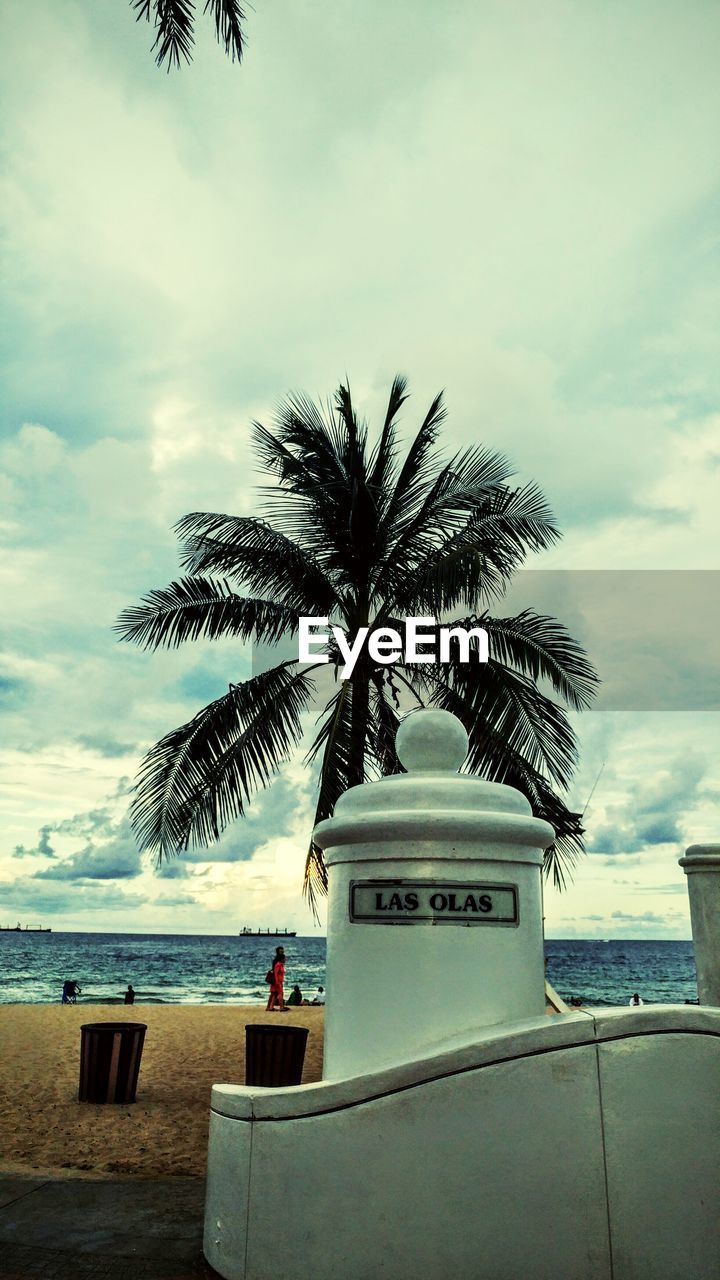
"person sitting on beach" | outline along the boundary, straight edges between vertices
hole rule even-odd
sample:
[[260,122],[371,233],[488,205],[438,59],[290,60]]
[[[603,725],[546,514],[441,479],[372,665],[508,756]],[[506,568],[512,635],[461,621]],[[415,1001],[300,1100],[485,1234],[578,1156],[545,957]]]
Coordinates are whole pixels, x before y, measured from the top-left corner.
[[629,1002],[630,1007],[637,1007],[642,1006],[644,1002],[638,993],[634,993]]
[[135,992],[131,984],[128,984],[128,988],[124,994],[124,1005],[130,1005],[134,1004],[135,998]]
[[295,984],[292,991],[289,996],[287,1002],[287,1006],[300,1006],[303,1002],[302,991],[298,984]]
[[312,1001],[312,1005],[325,1005],[325,992],[323,987],[319,986],[315,995]]
[[283,946],[277,946],[272,966],[273,981],[270,987],[270,993],[266,1011],[281,1011],[287,1007],[284,1000],[285,953]]

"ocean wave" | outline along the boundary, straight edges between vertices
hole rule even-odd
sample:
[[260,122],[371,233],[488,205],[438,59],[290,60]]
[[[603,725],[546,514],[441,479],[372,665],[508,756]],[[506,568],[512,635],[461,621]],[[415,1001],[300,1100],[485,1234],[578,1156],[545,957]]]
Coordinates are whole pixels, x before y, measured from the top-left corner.
[[[0,1003],[58,1004],[64,979],[76,978],[83,989],[78,1003],[121,1004],[128,981],[136,988],[138,1004],[221,1003],[259,1005],[267,1002],[267,987],[263,980],[268,958],[266,940],[236,944],[235,939],[211,937],[66,934],[43,935],[20,947],[18,935],[0,934],[0,953],[4,958],[5,979],[0,991]],[[692,942],[664,940],[658,942],[619,940],[604,944],[591,940],[547,940],[548,978],[562,995],[582,997],[586,1005],[626,1005],[636,989],[646,1003],[663,1002],[680,1004],[697,997]],[[288,989],[297,983],[306,997],[320,985],[326,986],[325,940],[321,938],[293,939],[286,977]]]

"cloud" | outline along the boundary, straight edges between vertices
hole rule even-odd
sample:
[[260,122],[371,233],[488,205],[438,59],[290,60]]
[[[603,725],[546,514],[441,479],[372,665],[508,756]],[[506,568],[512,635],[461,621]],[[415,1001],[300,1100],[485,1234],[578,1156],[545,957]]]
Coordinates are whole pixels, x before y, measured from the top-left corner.
[[110,880],[132,878],[138,876],[141,872],[139,856],[135,849],[121,851],[115,846],[95,846],[91,844],[81,850],[53,866],[35,873],[36,879],[75,880],[81,879]]
[[93,835],[99,835],[108,838],[112,835],[115,825],[109,805],[72,815],[73,816],[58,823],[55,829],[59,834],[88,836]]
[[68,885],[63,883],[43,882],[34,877],[22,877],[12,881],[0,882],[3,904],[10,911],[16,910],[31,915],[42,915],[51,920],[58,915],[112,912],[129,912],[138,909],[147,904],[148,898],[146,894],[126,892],[118,886],[89,881]]
[[60,856],[55,856],[52,865],[33,874],[36,879],[73,881],[78,880],[116,880],[134,878],[140,875],[143,869],[141,856],[126,816],[116,819],[108,806],[76,815],[44,830],[65,837],[81,837],[84,842],[81,848]]
[[35,873],[36,879],[75,880],[113,880],[134,878],[140,875],[142,870],[140,855],[131,836],[125,840],[119,839],[100,845],[88,844],[82,849],[61,861],[57,860],[52,866]]
[[656,816],[649,816],[638,821],[637,828],[638,838],[643,846],[680,842],[681,836],[680,824],[676,815],[663,814]]
[[79,746],[84,747],[89,751],[111,759],[130,754],[137,754],[138,744],[134,742],[125,742],[109,734],[103,734],[99,732],[84,734],[78,734],[75,740]]
[[191,849],[182,854],[181,862],[188,863],[228,863],[249,861],[262,850],[272,846],[298,825],[298,819],[305,820],[308,844],[312,826],[312,814],[310,795],[313,785],[312,775],[305,773],[300,782],[288,772],[278,776],[266,791],[261,791],[247,807],[246,814],[228,827],[219,841],[210,848]]
[[[659,884],[653,883],[652,888],[653,895],[664,895],[679,896],[684,899],[687,897],[687,887],[685,883],[679,881],[671,884]],[[647,895],[648,890],[646,886],[638,887],[629,890],[633,893]]]
[[162,864],[155,869],[155,875],[161,879],[184,879],[188,877],[189,873],[188,866],[178,857],[171,860],[164,860]]
[[720,691],[714,637],[720,626],[720,572],[712,571],[604,570],[529,570],[518,572],[502,602],[503,610],[511,614],[528,607],[562,619],[573,636],[583,644],[591,656],[601,679],[592,710],[720,710]]
[[0,705],[7,706],[15,705],[18,706],[22,705],[23,700],[26,687],[25,682],[17,677],[5,676],[0,675]]
[[635,914],[616,910],[611,913],[611,918],[626,923],[643,926],[647,925],[660,924],[664,925],[668,923],[668,917],[660,915],[651,911],[647,911]]
[[641,783],[622,806],[608,806],[606,811],[610,821],[592,827],[588,839],[588,848],[593,855],[603,854],[629,861],[631,856],[647,852],[656,846],[681,844],[690,814],[701,804],[708,765],[704,757],[689,750],[685,755],[673,759],[670,768]]
[[55,851],[50,842],[50,834],[52,830],[51,826],[47,825],[40,829],[36,847],[28,849],[21,845],[16,846],[13,855],[16,859],[31,856],[43,856],[49,858],[53,858],[56,856]]

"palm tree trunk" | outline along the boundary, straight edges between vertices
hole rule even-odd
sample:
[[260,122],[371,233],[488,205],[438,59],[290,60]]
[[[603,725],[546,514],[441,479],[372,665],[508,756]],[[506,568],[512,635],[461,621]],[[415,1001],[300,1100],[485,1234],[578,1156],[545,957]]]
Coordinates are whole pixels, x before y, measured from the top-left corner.
[[348,767],[349,786],[360,785],[364,780],[364,763],[368,716],[369,712],[369,672],[366,660],[361,656],[355,668],[352,679],[351,724]]

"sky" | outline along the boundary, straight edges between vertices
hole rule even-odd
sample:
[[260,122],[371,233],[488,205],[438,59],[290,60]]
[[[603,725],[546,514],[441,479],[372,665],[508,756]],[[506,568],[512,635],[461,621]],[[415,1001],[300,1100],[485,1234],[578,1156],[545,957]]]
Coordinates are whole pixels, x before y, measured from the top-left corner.
[[587,851],[567,892],[545,891],[546,933],[551,937],[690,938],[685,877],[676,863],[687,844],[720,840],[720,692],[718,688],[720,412],[718,229],[720,156],[719,8],[708,0],[628,5],[620,0],[451,0],[442,6],[423,0],[259,0],[247,18],[248,50],[241,67],[226,59],[200,15],[194,64],[169,75],[154,66],[151,33],[123,0],[31,0],[3,8],[3,397],[0,451],[0,710],[0,923],[43,923],[60,930],[233,933],[244,925],[320,931],[299,891],[313,808],[313,780],[298,755],[217,845],[157,868],[139,853],[127,820],[128,792],[145,749],[250,671],[250,653],[233,642],[148,654],[117,642],[110,627],[120,610],[178,573],[173,523],[191,509],[250,514],[258,509],[250,430],[293,388],[326,397],[347,375],[361,409],[376,423],[395,371],[406,373],[412,393],[401,422],[409,436],[437,389],[446,388],[445,451],[480,441],[509,455],[520,479],[538,482],[565,535],[515,586],[521,604],[548,601],[587,645],[605,682],[596,708],[575,719],[581,758],[569,802],[586,807]]

